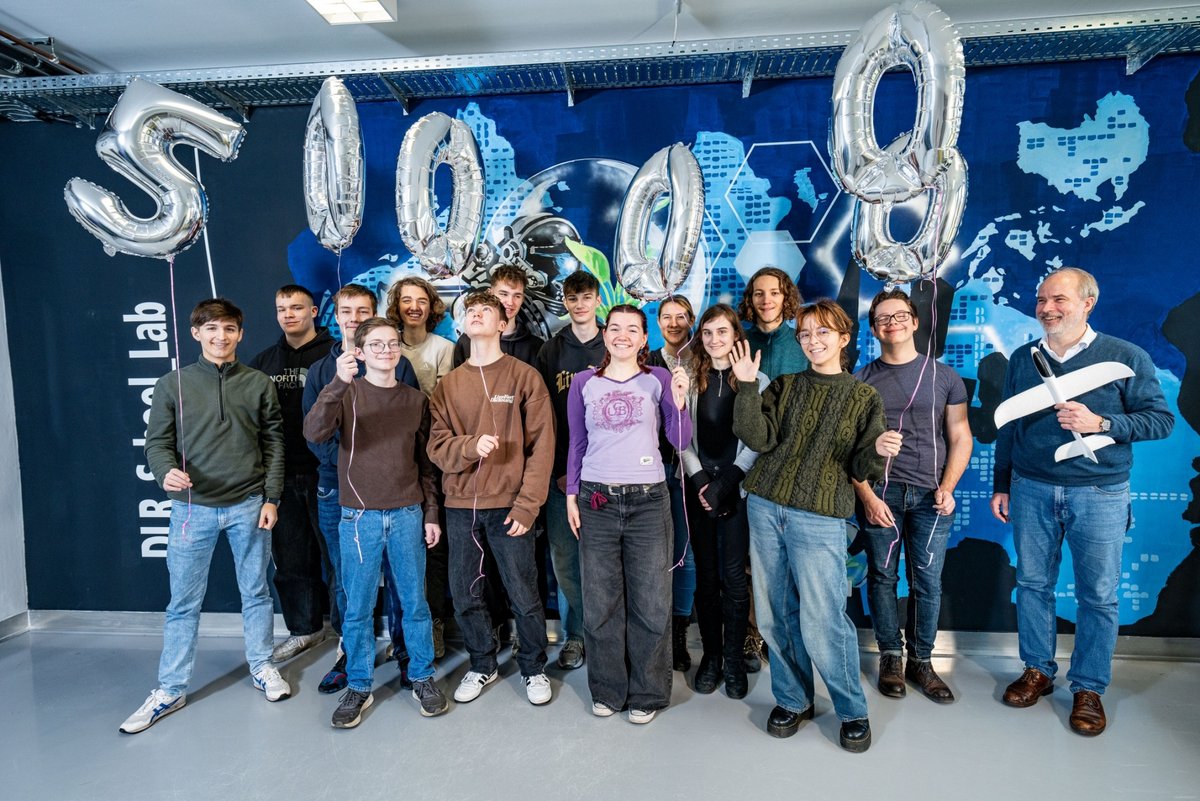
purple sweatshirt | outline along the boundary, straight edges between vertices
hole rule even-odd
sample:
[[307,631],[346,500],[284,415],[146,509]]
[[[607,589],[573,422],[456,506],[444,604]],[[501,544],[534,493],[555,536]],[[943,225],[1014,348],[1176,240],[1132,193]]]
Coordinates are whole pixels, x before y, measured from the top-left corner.
[[575,375],[569,391],[567,409],[570,438],[567,468],[567,495],[578,495],[581,480],[610,484],[651,484],[665,481],[665,472],[658,447],[660,426],[665,430],[668,441],[680,450],[686,448],[692,437],[692,424],[688,411],[680,411],[674,404],[670,388],[671,374],[660,367],[652,367],[648,373],[641,372],[624,381],[616,381],[589,369]]

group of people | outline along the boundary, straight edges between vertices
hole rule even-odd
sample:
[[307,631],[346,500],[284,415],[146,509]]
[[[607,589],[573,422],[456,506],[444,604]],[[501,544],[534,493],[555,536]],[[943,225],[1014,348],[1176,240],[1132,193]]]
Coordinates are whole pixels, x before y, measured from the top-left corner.
[[[345,691],[332,715],[333,727],[354,728],[372,702],[375,662],[374,612],[381,572],[392,657],[423,716],[441,715],[450,705],[436,679],[450,599],[469,662],[453,700],[468,704],[497,678],[501,625],[515,620],[514,655],[530,704],[552,701],[537,535],[544,529],[557,590],[562,639],[556,663],[564,671],[586,666],[592,713],[646,724],[669,705],[673,671],[692,668],[685,637],[694,611],[702,646],[693,689],[743,698],[765,652],[776,705],[765,722],[768,734],[787,738],[814,714],[814,666],[829,690],[845,750],[861,753],[872,743],[855,627],[846,611],[847,522],[856,517],[865,534],[870,614],[879,650],[878,690],[902,698],[909,683],[938,704],[955,698],[931,663],[940,610],[942,565],[956,505],[954,492],[973,452],[964,382],[934,354],[909,294],[889,289],[874,297],[867,318],[881,355],[851,374],[852,318],[831,299],[805,304],[787,273],[767,266],[751,277],[739,308],[716,303],[696,318],[687,299],[672,296],[658,305],[663,348],[649,351],[650,322],[637,306],[617,305],[598,320],[599,283],[583,270],[563,280],[568,323],[544,344],[519,322],[528,279],[518,267],[499,266],[488,289],[467,294],[462,335],[456,345],[433,333],[446,311],[434,288],[420,277],[404,277],[390,289],[386,316],[377,316],[374,293],[350,283],[333,300],[340,341],[315,326],[317,307],[307,289],[288,284],[275,295],[281,340],[245,365],[237,360],[243,313],[224,298],[202,301],[190,316],[201,359],[162,378],[155,386],[146,439],[147,464],[173,501],[167,562],[171,587],[157,687],[120,730],[140,732],[185,704],[212,549],[224,530],[234,553],[252,684],[275,702],[292,692],[276,666],[323,641],[325,608],[340,639],[335,663],[318,684],[321,692]],[[1086,321],[1099,295],[1094,278],[1075,267],[1050,272],[1038,289],[1037,314],[1046,336],[1011,353],[1006,398],[1041,383],[1028,351],[1042,349],[1059,375],[1101,360],[1126,363],[1133,375],[1002,427],[995,452],[993,513],[1015,527],[1020,651],[1026,670],[1003,694],[1011,706],[1030,706],[1054,688],[1055,583],[1064,537],[1072,548],[1079,616],[1070,674],[1073,730],[1098,735],[1106,725],[1102,704],[1115,645],[1121,546],[1128,525],[1131,442],[1168,436],[1173,422],[1147,354],[1129,343],[1094,332]],[[1092,461],[1054,462],[1054,450],[1070,432],[1099,432],[1116,440]],[[273,648],[269,560],[289,637]],[[902,551],[910,594],[905,621],[898,615],[897,588]]]

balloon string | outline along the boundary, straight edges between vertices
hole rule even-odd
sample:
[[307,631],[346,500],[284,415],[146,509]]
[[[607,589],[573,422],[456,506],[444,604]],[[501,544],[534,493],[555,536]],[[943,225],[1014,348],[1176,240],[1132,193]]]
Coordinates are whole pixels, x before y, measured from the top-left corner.
[[[215,282],[215,278],[209,240],[207,225],[203,225],[202,230],[204,243],[212,297],[217,298],[217,293]],[[195,175],[197,182],[202,184],[201,177],[201,167],[199,155],[200,151],[198,149],[193,151],[195,159]]]
[[357,417],[356,404],[357,388],[352,380],[350,390],[352,411],[349,456],[346,471],[347,483],[352,490],[359,504],[354,520],[354,539],[358,552],[360,564],[364,563],[359,534],[359,522],[365,511],[365,503],[353,483],[351,477],[351,473],[355,449]]
[[[478,574],[469,587],[469,591],[473,593],[476,584],[486,578],[484,567],[486,555],[484,548],[476,533],[476,527],[479,495],[478,486],[479,477],[485,457],[481,456],[475,464],[475,472],[472,482],[473,499],[472,508],[472,519],[470,529],[472,538],[480,554]],[[482,365],[476,365],[479,371],[483,388],[485,403],[491,414],[494,436],[499,439],[495,413]]]
[[[675,449],[678,467],[677,467],[681,490],[684,501],[682,505],[686,537],[684,547],[677,562],[670,567],[668,572],[672,572],[677,568],[683,567],[690,544],[690,522],[687,510],[686,496],[687,490],[686,478],[682,458],[682,451],[677,445]],[[676,366],[680,366],[683,360],[679,355],[694,342],[697,334],[693,333],[689,339],[676,350],[676,355],[673,359]],[[677,432],[682,430],[682,410],[677,408]],[[670,360],[663,358],[669,364]]]
[[[178,325],[178,316],[176,306],[175,272],[175,254],[168,255],[170,296],[173,326],[173,333],[176,358],[177,395],[178,417],[178,435],[177,440],[179,447],[181,459],[181,470],[186,474],[187,468],[186,446],[184,433],[184,400],[182,388],[181,364]],[[190,484],[187,488],[187,509],[186,516],[181,526],[181,537],[184,544],[188,542],[187,529],[191,514],[192,492]]]
[[[933,289],[931,307],[931,321],[930,342],[927,350],[931,353],[935,353],[937,322],[937,295],[938,291],[936,269],[932,281]],[[932,378],[933,384],[933,390],[930,408],[931,421],[930,430],[936,432],[936,415],[937,361],[934,357]],[[934,555],[931,549],[933,536],[942,513],[938,510],[930,530],[925,548],[928,558],[926,564],[920,569],[928,569],[932,564]],[[933,436],[933,458],[932,469],[935,488],[935,501],[939,478],[937,473],[938,455],[938,436]]]

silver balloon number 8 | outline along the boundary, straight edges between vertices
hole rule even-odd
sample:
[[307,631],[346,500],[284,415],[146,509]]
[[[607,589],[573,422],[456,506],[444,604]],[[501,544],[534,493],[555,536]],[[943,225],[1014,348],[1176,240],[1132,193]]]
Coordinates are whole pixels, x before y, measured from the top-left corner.
[[64,195],[70,214],[101,241],[109,256],[119,252],[153,258],[169,258],[190,246],[203,229],[207,215],[207,200],[202,186],[173,156],[172,147],[185,143],[226,162],[235,159],[245,132],[242,126],[193,99],[138,78],[132,80],[109,115],[95,147],[102,161],[152,196],[158,205],[154,217],[136,218],[116,195],[82,178],[74,178],[65,186]]
[[[961,43],[947,14],[933,4],[922,0],[888,7],[871,19],[844,51],[835,74],[830,140],[831,163],[844,188],[855,196],[853,247],[855,257],[869,273],[890,284],[932,277],[951,248],[960,225],[966,199],[966,163],[955,147],[959,133],[965,84],[965,68]],[[884,72],[901,64],[912,71],[917,87],[917,111],[913,127],[884,148],[879,146],[874,129],[874,98]],[[906,202],[924,191],[930,195],[923,225],[908,243],[896,243],[888,230],[893,204]]]
[[[417,259],[427,273],[436,278],[459,274],[468,265],[481,229],[485,197],[484,178],[474,134],[464,122],[435,111],[423,117],[410,127],[403,140],[398,154],[396,176],[396,209],[399,232],[404,245]],[[442,163],[450,166],[453,186],[452,201],[445,230],[440,226],[436,217],[435,172]]]
[[[617,279],[630,295],[645,301],[660,300],[675,292],[686,279],[695,258],[702,230],[705,197],[703,177],[698,162],[686,145],[674,144],[655,153],[633,177],[622,204],[615,246]],[[661,249],[656,256],[650,255],[650,226],[657,199],[665,194],[670,196],[669,217]]]

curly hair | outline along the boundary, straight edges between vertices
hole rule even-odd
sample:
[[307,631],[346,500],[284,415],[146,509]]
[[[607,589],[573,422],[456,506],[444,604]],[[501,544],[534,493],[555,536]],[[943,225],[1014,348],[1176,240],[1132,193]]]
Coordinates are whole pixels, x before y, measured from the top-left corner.
[[738,312],[742,320],[755,324],[757,315],[753,305],[753,296],[754,286],[757,280],[764,277],[772,277],[776,278],[784,295],[783,312],[783,322],[797,318],[803,303],[803,299],[794,281],[780,268],[773,266],[765,266],[757,271],[747,283],[741,300],[738,307]]
[[407,286],[416,286],[425,292],[429,302],[429,311],[425,323],[426,332],[432,332],[445,317],[446,308],[444,303],[439,296],[435,287],[426,280],[418,276],[412,275],[401,278],[389,289],[386,316],[402,327],[403,323],[400,307],[400,301],[402,289]]
[[[828,298],[823,298],[802,307],[797,318],[797,340],[799,341],[801,324],[808,316],[814,316],[819,325],[832,330],[841,335],[853,338],[853,322],[849,316],[836,301]],[[849,371],[852,365],[849,351],[843,346],[840,355],[840,364],[843,371]]]
[[[713,320],[724,319],[730,324],[736,343],[745,340],[746,336],[736,311],[727,304],[717,304],[708,308],[702,315],[696,328],[702,334],[704,326]],[[695,380],[697,394],[701,394],[707,389],[709,373],[712,367],[712,360],[706,349],[702,346],[690,348],[689,371]],[[737,390],[737,378],[731,373],[729,380],[730,389]]]

